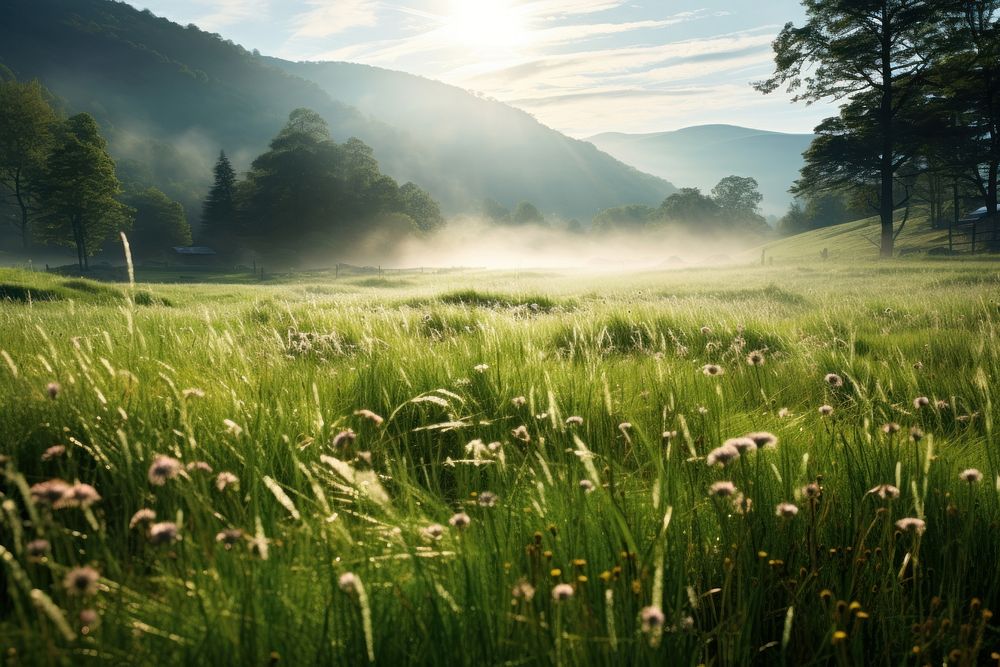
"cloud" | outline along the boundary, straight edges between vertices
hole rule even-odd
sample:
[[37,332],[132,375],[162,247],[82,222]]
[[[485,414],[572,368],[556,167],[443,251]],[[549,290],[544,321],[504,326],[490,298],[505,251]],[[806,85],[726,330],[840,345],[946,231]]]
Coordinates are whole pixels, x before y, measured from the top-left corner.
[[210,31],[215,31],[234,24],[266,15],[269,9],[268,0],[201,0],[196,4],[206,6],[208,13],[202,15],[193,21],[201,28]]
[[300,13],[293,18],[294,32],[291,39],[304,38],[324,38],[356,27],[369,27],[377,25],[378,17],[379,3],[372,0],[308,0],[307,5],[312,8]]

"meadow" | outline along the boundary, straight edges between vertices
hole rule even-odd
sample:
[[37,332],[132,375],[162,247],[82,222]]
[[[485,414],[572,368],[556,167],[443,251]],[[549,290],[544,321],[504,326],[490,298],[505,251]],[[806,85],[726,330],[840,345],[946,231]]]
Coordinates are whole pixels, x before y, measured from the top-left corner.
[[0,643],[4,664],[380,665],[815,665],[994,664],[1000,662],[1000,628],[990,612],[1000,607],[1000,452],[994,431],[1000,362],[1000,266],[996,262],[912,259],[880,263],[815,262],[606,275],[577,272],[462,272],[364,276],[290,276],[254,284],[115,284],[0,268],[0,495]]

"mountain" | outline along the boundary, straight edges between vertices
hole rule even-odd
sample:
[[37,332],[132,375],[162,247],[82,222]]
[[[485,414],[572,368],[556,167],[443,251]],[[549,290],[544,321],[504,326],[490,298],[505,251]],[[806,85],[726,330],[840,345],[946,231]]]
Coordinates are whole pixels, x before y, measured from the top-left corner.
[[585,142],[576,141],[545,127],[523,112],[426,79],[361,66],[332,63],[305,65],[269,59],[192,25],[184,27],[122,2],[107,0],[0,0],[0,62],[21,79],[38,78],[65,102],[68,112],[88,111],[97,118],[126,177],[156,185],[182,201],[194,217],[211,181],[211,166],[221,148],[243,169],[264,149],[295,107],[311,107],[326,119],[337,141],[355,136],[372,146],[384,173],[427,189],[448,213],[473,212],[487,196],[512,207],[520,200],[530,200],[546,213],[589,219],[600,208],[639,201],[656,205],[675,189],[667,182],[624,165]]
[[666,178],[683,187],[698,187],[707,192],[728,175],[748,176],[757,179],[764,198],[762,208],[765,215],[783,216],[793,198],[787,191],[798,177],[803,161],[802,154],[809,146],[813,138],[812,134],[786,134],[726,125],[704,125],[668,132],[649,134],[630,134],[610,133],[597,135],[589,139],[596,147],[641,170]]

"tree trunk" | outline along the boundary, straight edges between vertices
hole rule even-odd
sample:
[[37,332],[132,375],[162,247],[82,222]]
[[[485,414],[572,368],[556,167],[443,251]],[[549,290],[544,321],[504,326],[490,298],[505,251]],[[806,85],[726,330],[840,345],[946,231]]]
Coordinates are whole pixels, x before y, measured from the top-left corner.
[[84,270],[84,260],[83,239],[79,222],[76,216],[73,216],[71,224],[77,252],[78,266],[80,270]]
[[19,169],[15,175],[14,183],[15,187],[15,196],[20,212],[21,221],[20,222],[20,228],[23,250],[27,251],[29,248],[29,225],[28,204],[21,187],[21,173]]
[[881,57],[882,83],[881,103],[879,111],[879,123],[882,142],[880,168],[880,195],[879,208],[881,228],[880,257],[884,259],[893,256],[894,236],[893,214],[894,206],[894,149],[893,116],[893,76],[891,54],[892,35],[888,32],[888,19],[883,11],[883,27]]

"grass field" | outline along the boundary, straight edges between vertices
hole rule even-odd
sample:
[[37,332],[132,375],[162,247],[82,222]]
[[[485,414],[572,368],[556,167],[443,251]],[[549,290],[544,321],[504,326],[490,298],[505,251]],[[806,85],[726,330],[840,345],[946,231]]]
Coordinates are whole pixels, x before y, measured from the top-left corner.
[[833,261],[622,275],[478,272],[357,277],[257,285],[120,285],[0,269],[0,451],[5,454],[0,531],[0,644],[6,664],[232,664],[648,665],[991,664],[1000,660],[1000,628],[989,610],[1000,606],[1000,452],[994,430],[1000,365],[1000,264],[983,261],[899,261],[850,265]]

